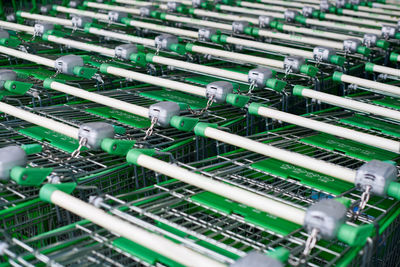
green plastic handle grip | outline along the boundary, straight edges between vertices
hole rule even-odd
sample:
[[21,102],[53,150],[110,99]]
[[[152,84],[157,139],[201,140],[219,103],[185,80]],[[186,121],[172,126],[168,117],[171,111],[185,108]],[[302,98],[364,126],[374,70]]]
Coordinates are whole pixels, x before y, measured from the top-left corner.
[[197,118],[193,118],[181,116],[173,116],[170,121],[170,125],[175,128],[181,131],[189,132],[192,131],[199,121],[199,119]]
[[22,186],[39,186],[43,183],[46,178],[53,170],[52,168],[26,168],[18,166],[12,168],[10,175],[11,179],[15,181],[18,184]]
[[24,95],[33,85],[32,83],[28,83],[17,81],[7,81],[4,83],[4,87],[7,91],[20,95]]
[[339,229],[337,235],[338,240],[339,240],[351,246],[363,246],[366,242],[368,237],[370,237],[372,233],[374,226],[373,224],[368,224],[360,226],[354,226],[344,223]]
[[125,156],[128,152],[130,150],[133,148],[136,142],[135,140],[124,140],[116,139],[106,138],[102,140],[101,145],[102,150],[112,155],[114,155]]
[[394,198],[398,200],[400,200],[400,183],[396,182],[391,182],[388,187],[387,190],[387,195]]

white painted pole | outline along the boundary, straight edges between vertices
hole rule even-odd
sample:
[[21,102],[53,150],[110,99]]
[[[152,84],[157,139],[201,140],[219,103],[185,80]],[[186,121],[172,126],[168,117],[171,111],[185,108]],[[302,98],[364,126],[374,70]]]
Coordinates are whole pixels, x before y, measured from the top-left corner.
[[109,10],[125,12],[130,14],[139,15],[140,15],[140,10],[136,8],[124,7],[126,6],[111,5],[93,2],[86,2],[86,6],[88,7],[95,8],[102,10]]
[[[395,76],[400,77],[400,69],[397,69],[384,66],[374,64],[373,67],[373,71],[376,72],[391,75]],[[399,93],[400,95],[400,90]]]
[[342,9],[343,15],[350,16],[354,16],[367,18],[372,19],[376,21],[384,21],[397,22],[400,18],[397,16],[393,16],[383,15],[374,13],[355,11],[346,9]]
[[111,232],[128,239],[172,260],[186,266],[196,266],[201,267],[205,266],[216,267],[225,267],[226,265],[203,255],[188,248],[183,245],[174,242],[166,238],[134,225],[115,216],[111,215],[106,212],[75,197],[69,195],[59,190],[56,190],[51,193],[50,199],[52,203],[94,223],[95,224]]
[[257,25],[259,22],[260,21],[256,18],[243,16],[239,15],[235,15],[231,14],[214,12],[206,10],[198,9],[194,9],[193,12],[194,15],[199,16],[203,16],[215,18],[224,20],[233,21],[247,21],[253,24]]
[[206,97],[206,89],[202,87],[195,86],[185,83],[175,81],[157,77],[132,71],[126,70],[121,68],[117,68],[112,66],[107,66],[105,72],[116,76],[123,77],[127,78],[146,83],[152,84],[157,86],[164,87],[179,91],[185,92],[191,94],[197,95],[202,97]]
[[325,93],[319,92],[309,89],[303,89],[301,92],[301,96],[319,100],[322,102],[352,110],[370,114],[373,114],[392,119],[400,121],[400,112],[393,110],[361,102],[350,99],[337,96]]
[[68,94],[97,103],[133,114],[143,117],[148,118],[148,108],[146,108],[116,99],[98,94],[91,92],[86,91],[82,89],[54,81],[50,83],[49,87],[54,90]]
[[238,13],[248,14],[253,15],[262,15],[271,16],[275,18],[282,19],[284,19],[284,14],[282,13],[271,12],[263,10],[248,8],[239,7],[224,5],[217,5],[217,7],[216,7],[218,10],[227,11]]
[[89,27],[91,28],[88,28],[88,32],[92,34],[104,36],[119,40],[122,40],[130,42],[135,43],[141,44],[153,47],[155,47],[155,43],[154,39],[152,39],[144,38],[126,34],[113,32],[114,31],[109,31],[93,27]]
[[[240,1],[240,6],[247,7],[247,8],[260,9],[271,11],[283,12],[287,10],[288,8],[286,7],[271,5],[262,4],[258,3],[254,3],[242,1]],[[301,8],[290,8],[292,9],[301,11]]]
[[374,7],[364,6],[359,6],[358,5],[357,10],[372,13],[377,13],[387,15],[395,16],[399,16],[400,14],[400,10],[389,9],[383,8]]
[[342,127],[323,122],[318,121],[300,116],[295,115],[288,113],[265,107],[258,107],[258,114],[261,116],[278,120],[297,125],[307,128],[322,132],[341,137],[352,140],[369,145],[397,153],[400,153],[400,142],[377,136]]
[[327,14],[324,14],[325,19],[329,20],[333,20],[343,22],[347,22],[360,25],[366,25],[374,27],[380,28],[385,25],[397,26],[395,25],[397,24],[382,22],[380,22],[372,20],[354,17],[347,16],[343,15]]
[[16,57],[22,59],[32,62],[42,65],[44,65],[54,69],[55,67],[55,61],[47,58],[42,57],[28,53],[13,49],[2,46],[0,46],[0,53],[6,54],[7,55]]
[[[313,58],[313,52],[300,49],[293,48],[282,46],[265,43],[259,42],[228,36],[226,38],[226,42],[228,43],[240,45],[255,48],[262,50],[273,52],[276,52],[284,54],[301,56],[307,58]],[[259,31],[260,35],[261,35],[262,30]],[[291,40],[290,37],[287,39]]]
[[[192,1],[188,0],[176,0],[176,2],[178,2],[188,6],[191,6],[192,5]],[[157,0],[157,2],[168,2],[171,0]]]
[[243,54],[217,49],[210,48],[196,45],[192,45],[190,50],[193,52],[207,55],[211,55],[215,57],[228,59],[235,60],[242,62],[251,63],[256,65],[260,65],[278,68],[283,70],[284,66],[283,61],[279,61],[277,60],[254,56]]
[[144,22],[139,21],[135,20],[130,20],[129,25],[135,27],[141,28],[145,28],[151,30],[177,35],[184,36],[192,38],[198,38],[198,33],[197,31],[193,31],[187,30],[161,25]]
[[231,24],[227,24],[210,21],[203,20],[186,17],[166,14],[165,17],[166,20],[168,20],[182,23],[193,24],[195,25],[208,27],[232,31],[232,26]]
[[99,53],[110,57],[114,57],[115,55],[115,50],[110,48],[107,48],[96,45],[91,44],[72,40],[65,38],[59,37],[52,35],[47,35],[46,38],[48,41],[64,45],[70,47],[86,51]]
[[248,75],[242,73],[226,70],[219,68],[203,65],[191,63],[184,61],[153,55],[152,61],[159,64],[176,67],[184,69],[189,70],[200,72],[204,74],[208,74],[217,76],[230,79],[244,82],[248,82]]
[[347,182],[354,184],[356,171],[334,164],[298,153],[285,150],[244,137],[233,134],[217,129],[208,126],[204,131],[204,136],[248,150],[262,155],[280,160],[286,162],[311,170],[334,177]]
[[320,46],[329,47],[342,50],[343,48],[343,42],[337,42],[324,39],[321,39],[303,36],[297,35],[293,35],[265,30],[260,29],[258,32],[259,36],[267,37],[275,39],[279,39],[297,42],[298,43],[311,44],[309,45]]
[[56,25],[73,26],[72,21],[67,19],[63,19],[61,18],[48,16],[36,14],[34,14],[26,12],[19,12],[20,17],[29,19],[38,20],[49,22],[56,24]]
[[95,12],[84,10],[77,9],[64,7],[62,6],[56,6],[55,10],[59,12],[70,14],[73,14],[80,15],[97,19],[102,20],[108,21],[108,14],[97,13]]
[[20,119],[31,123],[48,129],[62,134],[70,137],[74,139],[78,139],[78,135],[79,129],[60,122],[41,116],[32,113],[5,103],[0,102],[0,111]]
[[6,29],[18,31],[26,32],[33,35],[34,33],[34,27],[27,26],[15,23],[8,22],[2,21],[0,19],[0,26],[1,28]]
[[335,22],[322,20],[312,19],[307,18],[306,20],[306,24],[311,25],[326,27],[331,28],[340,29],[349,31],[353,31],[363,33],[371,33],[375,34],[379,36],[381,35],[381,31],[377,29],[366,28],[354,25],[344,24],[346,23]]
[[[389,4],[386,0],[387,4],[377,3],[372,3],[372,7],[375,8],[379,8],[387,10],[393,10],[400,11],[400,6],[398,5],[395,5]],[[400,4],[400,2],[398,3],[399,4]]]
[[115,3],[125,4],[137,6],[142,6],[157,5],[157,3],[144,1],[128,0],[114,0]]
[[257,194],[226,183],[217,181],[175,165],[153,158],[144,154],[140,154],[137,159],[137,165],[150,169],[154,171],[179,180],[186,183],[227,198],[268,213],[303,226],[304,220],[305,212],[302,210],[272,199]]
[[[309,35],[327,38],[337,40],[341,40],[352,39],[356,38],[357,39],[363,40],[363,38],[351,35],[342,34],[325,31],[307,28],[296,26],[295,26],[284,24],[282,28],[284,31],[300,33],[304,34]],[[336,46],[340,47],[340,44]]]
[[378,90],[378,91],[388,93],[392,95],[400,96],[400,87],[395,86],[387,84],[377,82],[366,79],[359,78],[357,77],[344,74],[341,74],[340,79],[342,82],[347,83],[354,84],[363,87]]
[[[300,2],[296,2],[282,1],[275,0],[272,2],[269,0],[262,0],[258,2],[269,4],[273,3],[273,4],[290,7],[294,7],[302,9],[301,8],[306,4]],[[317,9],[319,9],[319,5],[312,4],[308,4],[307,6],[313,7]]]

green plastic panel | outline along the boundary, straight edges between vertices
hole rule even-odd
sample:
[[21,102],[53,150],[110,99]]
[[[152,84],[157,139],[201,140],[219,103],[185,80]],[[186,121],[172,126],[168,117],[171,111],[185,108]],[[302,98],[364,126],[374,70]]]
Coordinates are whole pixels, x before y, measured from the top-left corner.
[[377,130],[385,134],[391,135],[393,136],[400,137],[400,127],[397,125],[386,122],[360,115],[355,115],[355,116],[340,120],[341,122],[352,125],[367,129],[370,129]]
[[385,97],[385,98],[377,100],[371,101],[374,103],[380,105],[397,109],[400,109],[400,99],[396,98],[389,97]]
[[146,97],[160,101],[170,101],[180,103],[184,103],[188,105],[193,109],[200,109],[206,107],[207,103],[207,99],[194,96],[186,94],[181,92],[173,91],[159,90],[155,90],[157,91],[149,91],[140,93],[140,95]]
[[344,139],[340,139],[334,136],[327,134],[318,134],[310,137],[302,138],[301,141],[313,145],[331,150],[339,151],[344,153],[349,156],[355,157],[364,160],[369,161],[374,159],[383,161],[395,159],[398,155],[395,153],[391,152],[371,146],[363,144],[350,140]]
[[[40,141],[46,141],[48,142],[53,146],[63,150],[69,153],[72,153],[79,146],[78,141],[72,138],[55,132],[44,128],[39,126],[34,126],[36,127],[33,127],[21,129],[18,131],[20,132],[31,137]],[[86,149],[86,148],[82,148],[81,151],[87,150]]]
[[354,185],[334,178],[329,176],[300,167],[284,162],[274,159],[270,158],[250,165],[255,168],[287,179],[289,178],[297,180],[306,185],[337,195],[342,193],[354,187]]
[[195,243],[201,246],[205,247],[222,255],[229,257],[229,258],[237,260],[240,256],[237,255],[221,248],[210,243],[199,239],[193,236],[189,235],[186,234],[186,233],[179,230],[163,223],[157,221],[157,226],[180,237],[191,239],[196,241]]
[[[45,80],[45,79],[50,77],[55,74],[55,71],[48,70],[40,68],[36,69],[17,69],[13,70],[15,71],[19,74],[23,74],[30,75],[36,78],[36,79]],[[56,76],[57,80],[74,81],[78,81],[83,80],[83,78],[72,76],[71,76],[61,73]]]
[[208,192],[203,192],[192,197],[191,199],[194,201],[218,210],[224,213],[230,214],[234,213],[243,216],[244,220],[248,222],[262,227],[283,235],[286,235],[299,228],[300,226],[291,222],[282,219],[264,212],[257,210],[242,204],[237,203],[225,198],[215,194]]
[[118,238],[113,241],[113,245],[126,252],[137,257],[146,262],[154,266],[157,262],[165,264],[166,266],[177,267],[182,267],[184,266],[163,256],[155,252],[140,245],[125,238]]
[[113,109],[109,107],[97,107],[99,108],[94,108],[86,109],[87,112],[101,116],[106,118],[113,119],[125,124],[130,125],[137,128],[146,128],[150,127],[151,123],[149,119],[138,116],[124,111],[118,110]]

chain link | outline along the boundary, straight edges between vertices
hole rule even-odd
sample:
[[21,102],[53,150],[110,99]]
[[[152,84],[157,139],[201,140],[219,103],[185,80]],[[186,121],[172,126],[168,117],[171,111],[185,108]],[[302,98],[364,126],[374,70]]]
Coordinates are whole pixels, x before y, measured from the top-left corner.
[[144,135],[143,140],[145,140],[153,134],[154,128],[157,123],[158,119],[157,117],[152,117],[151,119],[151,123],[150,127],[146,130],[145,137]]
[[292,66],[290,65],[286,68],[285,69],[285,74],[283,78],[281,79],[285,81],[286,79],[287,81],[288,74],[289,76],[292,72]]
[[322,61],[322,55],[318,55],[316,58],[316,63],[315,67],[318,67]]
[[250,95],[254,89],[256,84],[256,80],[253,80],[250,84],[248,92],[245,94]]
[[155,55],[158,56],[161,49],[161,44],[157,44],[156,46],[156,50]]
[[306,263],[307,262],[307,258],[310,254],[312,250],[315,246],[318,239],[318,235],[319,231],[317,228],[313,228],[311,232],[306,241],[304,250],[303,251],[303,252],[298,259],[299,260],[289,260],[289,264],[293,265],[294,266],[298,266]]
[[359,216],[365,207],[368,202],[370,198],[370,192],[373,186],[369,185],[367,187],[366,185],[365,191],[362,193],[359,205],[357,211],[354,213],[353,220],[356,220]]
[[80,151],[82,147],[84,147],[87,143],[87,138],[80,138],[79,141],[79,145],[77,149],[71,153],[71,156],[66,160],[74,159],[72,158],[76,158],[80,155],[81,151]]
[[192,114],[198,116],[202,115],[205,112],[211,107],[214,101],[215,96],[213,94],[208,100],[206,106],[207,107],[205,107],[200,110],[193,110],[188,104],[188,106],[187,110]]
[[55,73],[56,74],[54,74],[48,78],[52,79],[58,76],[58,74],[62,73],[61,72],[58,68]]

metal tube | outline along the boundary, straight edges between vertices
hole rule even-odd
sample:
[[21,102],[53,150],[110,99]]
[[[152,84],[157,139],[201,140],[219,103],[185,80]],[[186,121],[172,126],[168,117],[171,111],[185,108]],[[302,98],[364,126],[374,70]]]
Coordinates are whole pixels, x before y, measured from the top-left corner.
[[69,8],[61,6],[54,6],[56,11],[69,14],[73,14],[85,16],[102,20],[104,20],[108,21],[108,15],[106,14],[98,13],[90,11],[83,10],[71,8]]
[[295,115],[288,113],[265,107],[258,107],[258,113],[259,115],[267,118],[271,118],[300,126],[322,132],[330,134],[352,140],[369,145],[398,153],[400,152],[400,142],[377,136],[342,127],[318,121],[300,116]]
[[74,139],[78,139],[78,135],[79,129],[57,121],[41,116],[32,113],[5,103],[0,102],[0,111],[20,119],[31,123],[48,129],[62,134],[70,137]]
[[302,154],[289,151],[252,140],[248,138],[225,132],[208,126],[204,131],[204,135],[209,138],[233,145],[250,151],[286,162],[321,173],[349,182],[354,184],[356,171],[334,164],[313,158]]
[[21,12],[17,13],[23,18],[38,20],[40,20],[54,23],[55,24],[67,26],[73,26],[72,21],[67,19],[64,19],[56,17],[47,16],[25,12]]
[[196,266],[225,267],[226,265],[203,255],[188,248],[183,245],[178,244],[166,238],[134,225],[115,216],[110,215],[104,211],[77,198],[58,190],[56,190],[51,193],[50,199],[52,203],[69,211],[98,225],[111,232],[128,239],[149,249],[181,264],[187,266]]
[[28,53],[13,49],[2,46],[0,46],[0,52],[9,56],[13,56],[22,59],[39,64],[47,66],[51,68],[55,68],[55,61],[47,58],[42,57]]
[[91,44],[72,40],[52,35],[47,35],[47,37],[46,37],[48,41],[60,44],[82,50],[99,53],[110,57],[114,57],[115,55],[115,50],[110,48],[107,48],[96,45]]
[[275,18],[284,19],[284,14],[282,13],[269,12],[269,11],[255,9],[239,7],[224,5],[217,5],[217,9],[220,10],[233,12],[237,13],[241,13],[255,15],[262,15],[271,16]]
[[92,2],[86,1],[88,2],[85,2],[87,7],[102,9],[107,10],[120,11],[136,15],[140,15],[140,10],[136,8],[131,8],[123,6],[111,5],[99,3]]
[[257,194],[223,182],[220,182],[190,171],[183,168],[143,154],[141,154],[137,159],[137,163],[138,165],[179,180],[186,183],[216,194],[268,213],[298,224],[303,225],[305,213],[303,210],[296,208],[272,199]]
[[344,74],[341,74],[340,79],[343,82],[357,85],[362,87],[374,89],[379,91],[388,93],[392,95],[400,96],[400,87],[395,86],[387,84],[377,82],[366,79],[359,78],[357,77]]
[[185,61],[177,60],[159,56],[154,55],[151,60],[155,63],[172,66],[189,70],[197,71],[206,74],[208,74],[239,81],[248,82],[248,75],[246,74],[235,72],[213,67],[209,67],[209,66],[191,63]]
[[343,48],[343,43],[341,42],[329,41],[329,40],[313,38],[304,36],[296,35],[291,35],[283,33],[270,31],[266,30],[259,30],[258,33],[261,36],[266,37],[291,41],[295,41],[293,42],[308,44],[316,46],[322,46],[329,47],[342,50]]
[[12,30],[25,32],[29,33],[33,35],[34,33],[34,27],[27,26],[15,23],[6,22],[4,21],[0,21],[0,27],[6,29]]
[[50,83],[49,87],[54,90],[61,92],[94,102],[110,107],[143,117],[148,118],[148,108],[146,108],[116,99],[95,93],[89,92],[82,89],[54,81]]
[[144,38],[126,34],[113,32],[114,31],[109,31],[93,27],[89,27],[91,28],[88,28],[88,32],[92,34],[104,36],[120,40],[128,41],[129,42],[141,44],[153,47],[155,46],[155,41],[152,39]]
[[362,33],[371,33],[375,34],[379,36],[381,35],[381,30],[376,29],[366,28],[354,25],[344,24],[344,23],[328,21],[313,19],[306,18],[305,23],[308,25],[313,25],[331,28],[340,29],[350,31],[354,31]]
[[[400,69],[397,69],[384,66],[376,65],[374,63],[373,70],[374,72],[383,73],[383,74],[387,74],[395,76],[400,77]],[[400,94],[400,91],[399,92]]]
[[[308,51],[300,49],[293,48],[276,45],[265,43],[248,40],[234,37],[227,36],[229,37],[226,37],[226,42],[228,43],[246,46],[255,48],[267,51],[283,53],[285,54],[301,56],[307,58],[313,58],[313,52]],[[261,36],[263,30],[258,31],[259,32]],[[290,36],[288,39],[291,40]]]
[[302,96],[311,98],[319,100],[322,102],[352,110],[353,110],[370,114],[375,114],[384,117],[400,121],[400,112],[393,110],[361,102],[325,93],[319,92],[309,89],[304,89],[300,92]]
[[185,92],[191,94],[197,95],[202,97],[206,97],[206,89],[202,87],[195,86],[188,84],[161,78],[149,75],[136,72],[110,66],[106,66],[106,72],[113,75],[127,78],[146,83],[152,84],[157,86],[164,87],[179,91]]
[[197,53],[205,54],[206,55],[210,55],[227,59],[237,60],[243,62],[252,63],[252,64],[268,66],[283,69],[284,67],[283,61],[279,61],[277,60],[260,57],[243,54],[217,49],[210,48],[196,45],[192,45],[191,47],[191,51]]

